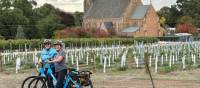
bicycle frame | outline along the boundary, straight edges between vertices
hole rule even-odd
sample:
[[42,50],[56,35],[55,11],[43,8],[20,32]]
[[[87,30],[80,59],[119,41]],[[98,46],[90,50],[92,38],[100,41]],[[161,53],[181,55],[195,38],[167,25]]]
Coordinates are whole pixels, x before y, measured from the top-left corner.
[[48,65],[47,72],[47,74],[45,74],[44,69],[43,67],[38,68],[39,70],[39,74],[40,72],[41,76],[47,77],[45,76],[49,75],[53,78],[53,82],[54,88],[56,88],[57,80],[55,76],[54,77],[53,72],[50,66],[51,65]]
[[[57,80],[53,74],[53,72],[50,66],[48,66],[47,73],[47,74],[44,73],[44,68],[39,68],[39,72],[42,74],[40,75],[46,77],[46,75],[49,75],[53,78],[53,82],[54,88],[56,88],[57,82]],[[66,79],[64,80],[66,80],[64,85],[63,88],[67,88],[68,85],[70,81],[75,85],[76,85],[77,88],[81,88],[81,87],[76,81],[71,78],[70,73],[65,76]]]
[[70,81],[74,84],[75,84],[76,88],[81,88],[80,84],[78,84],[75,80],[74,81],[71,77],[69,73],[66,78],[66,80],[63,88],[67,88],[68,85]]
[[49,75],[53,78],[53,82],[54,88],[56,88],[57,80],[53,74],[53,72],[51,68],[50,67],[49,65],[48,68],[47,75]]

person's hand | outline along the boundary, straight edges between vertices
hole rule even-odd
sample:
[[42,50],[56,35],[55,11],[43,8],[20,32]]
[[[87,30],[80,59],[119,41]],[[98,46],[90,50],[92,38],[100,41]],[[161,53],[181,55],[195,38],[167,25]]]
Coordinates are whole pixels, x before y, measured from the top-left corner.
[[47,60],[47,63],[53,63],[53,61]]
[[41,66],[42,66],[42,62],[40,58],[39,61],[36,63]]

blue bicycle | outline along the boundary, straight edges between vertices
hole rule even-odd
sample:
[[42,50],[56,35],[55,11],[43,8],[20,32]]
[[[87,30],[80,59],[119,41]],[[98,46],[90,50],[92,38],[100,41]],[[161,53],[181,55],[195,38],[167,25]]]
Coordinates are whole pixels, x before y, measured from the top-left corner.
[[[37,76],[31,76],[24,79],[24,81],[22,82],[21,88],[28,88],[28,85],[32,79],[33,80],[35,78],[42,75],[42,76],[45,76],[45,73],[44,73],[44,68],[42,68],[43,67],[43,64],[39,64],[38,62],[36,67],[39,74]],[[35,85],[37,85],[38,86],[38,88],[46,88],[46,86],[45,85],[39,85],[39,84],[43,84],[46,81],[40,80],[35,83]],[[39,86],[41,86],[41,87],[39,87]],[[42,87],[43,86],[43,87]]]
[[[67,73],[65,77],[64,86],[63,88],[86,88],[84,87],[89,88],[93,88],[92,81],[90,79],[90,75],[93,74],[89,71],[78,71],[75,69],[68,69]],[[41,75],[42,76],[38,76],[32,79],[29,84],[28,87],[29,88],[47,88],[46,82],[47,83],[46,75],[50,75],[52,77],[53,81],[53,87],[51,88],[56,88],[57,82],[57,81],[50,66],[50,64],[48,67],[47,74],[44,74],[44,69],[42,68],[38,68]]]

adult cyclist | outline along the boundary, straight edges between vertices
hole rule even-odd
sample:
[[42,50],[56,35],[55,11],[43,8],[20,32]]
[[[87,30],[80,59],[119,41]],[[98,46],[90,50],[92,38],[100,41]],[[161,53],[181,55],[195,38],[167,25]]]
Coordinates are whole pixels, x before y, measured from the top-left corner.
[[[43,45],[44,47],[41,52],[41,61],[38,62],[41,62],[43,65],[43,67],[45,71],[46,74],[49,66],[50,66],[54,74],[55,74],[55,67],[53,63],[52,64],[46,63],[46,61],[51,60],[52,60],[56,57],[57,53],[56,49],[52,48],[52,41],[50,39],[46,39],[43,41]],[[46,75],[48,88],[53,88],[53,80],[51,76],[50,75]]]

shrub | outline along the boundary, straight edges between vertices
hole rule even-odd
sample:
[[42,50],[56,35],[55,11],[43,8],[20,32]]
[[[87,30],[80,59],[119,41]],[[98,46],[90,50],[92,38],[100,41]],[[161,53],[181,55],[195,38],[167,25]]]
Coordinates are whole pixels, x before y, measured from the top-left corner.
[[125,67],[120,67],[119,66],[118,71],[126,71],[128,68],[128,66],[123,66]]
[[92,36],[96,38],[102,38],[109,37],[109,35],[110,35],[108,31],[101,29],[97,29],[92,32]]
[[54,38],[58,39],[63,38],[90,38],[91,36],[91,34],[89,33],[90,32],[82,28],[67,28],[63,30],[59,30],[54,33]]
[[168,66],[162,66],[164,67],[160,67],[159,72],[160,73],[168,73],[172,71],[172,69]]
[[177,36],[167,36],[163,37],[159,37],[157,38],[161,41],[178,41],[179,39],[179,37]]
[[0,34],[0,39],[2,40],[6,39],[1,35]]
[[173,71],[178,67],[176,66],[171,66],[173,67],[167,66],[163,66],[159,68],[159,73],[168,73]]
[[182,23],[184,24],[178,24],[176,30],[177,33],[189,33],[194,35],[197,34],[197,29],[194,25],[190,24]]

